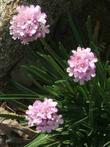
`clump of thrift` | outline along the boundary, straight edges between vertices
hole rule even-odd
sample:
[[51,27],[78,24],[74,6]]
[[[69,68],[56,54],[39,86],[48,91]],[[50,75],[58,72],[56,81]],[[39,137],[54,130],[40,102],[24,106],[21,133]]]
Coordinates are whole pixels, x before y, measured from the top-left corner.
[[10,29],[10,34],[11,34],[13,39],[15,40],[18,39],[20,40],[22,44],[27,44],[32,41],[35,40],[37,40],[39,38],[44,38],[47,32],[48,34],[49,32],[49,25],[46,25],[47,20],[45,19],[47,19],[47,15],[45,13],[41,12],[41,7],[37,5],[37,6],[32,5],[30,6],[26,6],[20,5],[22,6],[18,6],[16,9],[17,14],[13,16],[10,22],[11,25],[9,29]]
[[28,121],[28,125],[31,126],[36,126],[36,130],[39,132],[48,132],[48,133],[55,129],[59,127],[59,124],[63,124],[63,122],[62,115],[58,115],[58,110],[56,106],[57,106],[57,102],[55,102],[51,99],[49,99],[45,98],[43,102],[42,102],[38,100],[37,100],[33,103],[34,104],[29,106],[27,111],[26,112],[26,118]]
[[81,85],[84,84],[85,81],[91,80],[91,77],[95,77],[96,74],[95,73],[96,69],[95,71],[96,68],[95,63],[98,61],[94,54],[95,53],[92,53],[90,48],[84,48],[78,47],[76,52],[74,49],[72,52],[73,53],[70,57],[68,61],[69,68],[68,66],[67,71],[68,72],[70,77],[74,76],[72,77],[74,77],[74,81],[77,82],[79,82]]

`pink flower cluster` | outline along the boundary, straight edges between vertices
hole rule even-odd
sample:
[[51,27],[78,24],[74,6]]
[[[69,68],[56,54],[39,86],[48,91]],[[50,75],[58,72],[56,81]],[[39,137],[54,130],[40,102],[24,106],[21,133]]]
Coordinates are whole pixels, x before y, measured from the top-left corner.
[[68,72],[70,77],[74,76],[74,81],[76,82],[80,82],[81,85],[85,83],[83,82],[90,80],[92,76],[93,78],[95,75],[95,70],[96,68],[95,63],[97,62],[97,58],[95,57],[94,53],[92,53],[90,48],[84,48],[78,47],[76,52],[74,49],[72,52],[73,53],[70,57],[68,61],[69,68],[68,66],[67,71]]
[[41,7],[37,5],[37,6],[32,5],[29,7],[30,6],[25,6],[21,5],[23,6],[18,6],[16,10],[17,12],[17,14],[13,16],[11,21],[10,22],[11,26],[10,27],[10,34],[11,34],[13,39],[15,40],[18,39],[20,40],[22,44],[27,44],[31,41],[36,40],[39,38],[44,38],[46,33],[49,33],[49,25],[46,25],[46,20],[47,16],[46,14],[41,12]]
[[26,112],[26,118],[28,121],[28,125],[31,126],[36,126],[36,130],[39,132],[48,132],[48,133],[55,129],[59,127],[59,124],[63,124],[63,122],[62,115],[58,115],[58,110],[56,106],[57,104],[57,102],[53,102],[53,101],[54,100],[45,98],[43,102],[42,102],[38,100],[37,100],[33,103],[34,104],[29,106],[27,111]]

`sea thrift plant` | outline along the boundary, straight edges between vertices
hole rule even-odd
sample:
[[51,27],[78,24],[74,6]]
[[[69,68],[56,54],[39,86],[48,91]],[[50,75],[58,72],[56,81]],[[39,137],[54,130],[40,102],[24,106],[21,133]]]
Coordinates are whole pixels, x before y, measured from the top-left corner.
[[72,52],[73,53],[70,57],[68,61],[69,68],[68,66],[67,71],[68,72],[70,77],[74,76],[72,77],[74,77],[74,81],[77,82],[79,82],[81,85],[85,83],[84,82],[89,80],[92,78],[90,77],[95,77],[96,73],[95,74],[96,68],[95,63],[97,62],[97,58],[95,57],[94,53],[92,53],[90,48],[84,48],[78,47],[76,52],[74,49]]
[[11,34],[13,39],[15,40],[18,39],[20,40],[22,44],[27,44],[32,41],[35,40],[37,40],[39,38],[44,38],[47,32],[48,34],[49,32],[49,25],[46,25],[47,20],[45,19],[47,19],[47,15],[45,13],[41,12],[41,7],[37,5],[37,6],[32,5],[30,6],[26,6],[20,5],[22,6],[18,6],[16,9],[17,14],[13,16],[10,22],[11,26],[10,27],[10,34]]
[[56,106],[57,106],[57,102],[55,102],[51,99],[49,99],[45,98],[43,102],[42,102],[38,100],[37,100],[33,103],[34,104],[29,106],[27,111],[26,112],[26,118],[28,121],[28,125],[31,126],[36,126],[36,130],[39,132],[48,132],[48,133],[55,129],[59,127],[60,126],[58,125],[63,123],[62,115],[58,115],[58,110]]

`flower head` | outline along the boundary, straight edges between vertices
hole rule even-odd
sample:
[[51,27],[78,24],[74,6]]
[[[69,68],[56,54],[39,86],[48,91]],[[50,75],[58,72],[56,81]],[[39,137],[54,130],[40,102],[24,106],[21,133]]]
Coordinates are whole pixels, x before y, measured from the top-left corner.
[[49,99],[45,98],[43,102],[37,100],[33,103],[34,104],[29,106],[27,111],[26,112],[26,118],[28,121],[28,125],[31,126],[36,126],[36,130],[39,132],[50,132],[55,129],[59,127],[60,126],[58,125],[63,123],[62,115],[58,115],[58,110],[56,106],[57,106],[57,102],[55,102],[51,99]]
[[47,19],[47,15],[45,13],[41,12],[41,7],[37,5],[37,6],[32,5],[30,6],[26,6],[20,5],[22,6],[18,6],[16,9],[17,14],[13,16],[11,21],[10,22],[11,25],[9,29],[10,29],[10,34],[11,34],[13,39],[15,40],[18,39],[20,40],[22,44],[27,44],[32,41],[35,40],[37,40],[39,38],[44,38],[47,32],[48,34],[49,32],[49,25],[46,25],[47,20],[45,19]]
[[92,76],[93,78],[95,75],[95,67],[96,69],[95,63],[97,62],[97,58],[95,57],[94,53],[92,53],[90,48],[84,48],[78,47],[76,52],[74,49],[72,52],[73,53],[70,57],[68,61],[69,68],[68,66],[67,71],[68,72],[70,77],[74,76],[74,81],[76,82],[80,82],[80,84],[84,84],[84,82],[90,80]]

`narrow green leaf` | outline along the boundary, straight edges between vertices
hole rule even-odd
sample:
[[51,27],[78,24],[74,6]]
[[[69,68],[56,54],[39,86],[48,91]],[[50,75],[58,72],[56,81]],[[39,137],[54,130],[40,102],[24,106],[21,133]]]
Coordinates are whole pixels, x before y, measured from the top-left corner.
[[58,62],[54,62],[56,61],[49,55],[47,55],[39,54],[46,60],[47,60],[49,64],[52,68],[52,69],[55,73],[56,74],[61,76],[59,77],[63,77],[65,79],[67,75],[66,74],[64,70],[63,72],[63,69],[56,63]]
[[23,147],[38,147],[42,145],[45,145],[49,140],[49,135],[41,134],[38,136],[32,141],[28,144]]
[[30,68],[34,69],[36,72],[40,72],[38,73],[45,77],[48,81],[49,82],[53,82],[53,77],[48,73],[46,72],[48,71],[43,70],[40,68],[38,68],[34,66],[30,66]]
[[8,113],[10,114],[0,114],[0,117],[9,118],[7,119],[12,119],[23,120],[24,122],[25,118],[25,117],[21,115],[16,114],[12,113],[14,114]]
[[44,89],[49,93],[47,94],[52,95],[58,97],[59,97],[59,95],[58,91],[54,91],[56,90],[52,87],[50,86],[44,86]]
[[92,50],[92,51],[96,53],[96,57],[97,57],[99,61],[100,59],[100,55],[99,48],[95,45],[93,41],[90,41],[90,47]]
[[109,141],[102,146],[104,147],[110,147],[110,141]]
[[11,101],[9,100],[7,100],[8,103],[12,105],[14,104],[15,108],[16,106],[20,108],[18,109],[27,109],[27,106],[17,100],[12,99]]
[[36,92],[24,86],[17,82],[13,81],[12,80],[12,84],[19,90],[25,94],[38,94]]
[[51,55],[54,60],[63,68],[65,68],[65,64],[62,59],[59,55],[60,54],[57,55],[56,53],[50,46],[46,41],[47,40],[42,39],[41,41],[42,43],[45,47],[49,54],[50,55]]
[[63,59],[67,59],[68,55],[68,54],[66,50],[61,42],[59,42],[59,51],[63,58]]
[[74,127],[80,124],[89,118],[87,117],[89,116],[87,116],[83,118],[74,123],[72,126],[74,126]]
[[68,18],[70,26],[72,30],[74,36],[76,40],[79,45],[83,45],[81,37],[74,23],[70,14],[68,14]]
[[94,122],[93,109],[93,101],[91,95],[89,99],[90,100],[89,105],[89,117],[88,115],[89,120],[89,124],[91,128],[94,128]]
[[88,96],[87,92],[83,87],[79,86],[78,88],[80,92],[81,92],[84,97],[87,102],[88,100]]
[[44,71],[39,68],[36,67],[36,69],[32,67],[28,66],[23,66],[25,65],[21,66],[26,70],[32,75],[35,77],[33,78],[38,78],[39,79],[40,77],[41,81],[45,81],[47,83],[51,83],[51,79],[50,79],[48,74]]
[[6,100],[10,100],[9,99],[11,100],[12,99],[36,99],[34,98],[41,96],[37,94],[36,95],[28,94],[1,94],[0,96],[0,100],[4,100],[2,99]]

